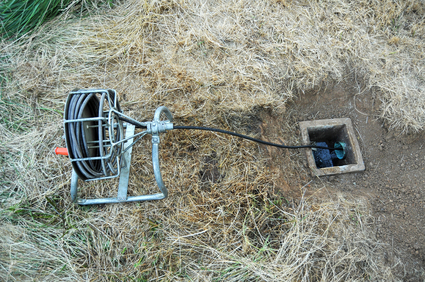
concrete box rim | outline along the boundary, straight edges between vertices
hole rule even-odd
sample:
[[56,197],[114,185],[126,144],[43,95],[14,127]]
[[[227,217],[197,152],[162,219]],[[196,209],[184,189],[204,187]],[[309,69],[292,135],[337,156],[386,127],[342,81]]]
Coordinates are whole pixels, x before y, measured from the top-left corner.
[[326,128],[344,125],[347,131],[348,137],[351,144],[355,160],[355,163],[346,165],[322,168],[317,168],[313,155],[311,147],[306,149],[307,162],[312,174],[316,176],[335,175],[344,173],[364,171],[365,167],[358,142],[356,137],[352,123],[350,118],[338,118],[334,119],[328,119],[305,121],[299,122],[302,140],[302,145],[311,145],[310,141],[309,130],[313,128]]

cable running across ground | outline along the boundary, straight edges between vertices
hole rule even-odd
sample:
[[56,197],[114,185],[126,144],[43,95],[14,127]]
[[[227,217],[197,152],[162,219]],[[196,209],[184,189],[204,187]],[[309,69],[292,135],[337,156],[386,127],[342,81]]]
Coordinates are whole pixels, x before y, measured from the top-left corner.
[[[234,136],[252,141],[269,146],[272,146],[280,148],[291,149],[310,148],[314,148],[331,150],[343,150],[340,148],[336,148],[320,146],[312,145],[307,145],[291,146],[280,144],[265,141],[258,139],[245,135],[221,129],[207,127],[193,126],[173,126],[173,129],[196,130],[211,131]],[[136,128],[141,128],[145,127],[139,124],[135,124],[135,123],[125,118],[120,118],[124,121],[132,124],[136,126]]]

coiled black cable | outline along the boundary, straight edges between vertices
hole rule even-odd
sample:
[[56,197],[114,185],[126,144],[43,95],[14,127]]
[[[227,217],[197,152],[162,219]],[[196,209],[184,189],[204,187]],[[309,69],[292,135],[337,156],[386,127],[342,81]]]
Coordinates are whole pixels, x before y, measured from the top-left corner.
[[[65,122],[65,132],[69,156],[74,160],[72,163],[74,170],[82,180],[93,179],[114,175],[117,171],[117,156],[121,150],[121,144],[117,145],[112,149],[106,131],[107,122],[98,118],[104,118],[104,106],[113,101],[116,93],[108,90],[108,92],[78,93],[69,96],[65,108],[65,119],[72,122]],[[122,140],[122,134],[119,129],[115,131],[115,140]],[[94,118],[90,121],[77,121],[87,119]],[[118,101],[116,107],[120,112]],[[99,100],[97,95],[101,95]]]
[[[99,101],[94,93],[89,93],[81,95],[73,95],[68,102],[68,108],[65,114],[65,120],[77,120],[87,116],[97,116],[99,111]],[[68,150],[70,155],[73,159],[77,159],[91,157],[87,143],[87,137],[85,133],[83,122],[65,123],[65,130],[68,136],[69,144],[67,144]],[[78,161],[73,163],[75,170],[80,174],[83,179],[88,179],[102,176],[101,162],[98,160],[91,160],[87,161]],[[94,131],[96,139],[98,138],[98,132]],[[100,156],[97,153],[95,157]]]

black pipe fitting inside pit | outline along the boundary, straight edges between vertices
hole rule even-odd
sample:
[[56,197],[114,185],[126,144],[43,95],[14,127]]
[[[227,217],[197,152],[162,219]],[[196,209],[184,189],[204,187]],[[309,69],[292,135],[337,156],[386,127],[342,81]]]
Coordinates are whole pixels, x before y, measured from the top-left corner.
[[328,167],[341,166],[355,163],[355,159],[351,147],[346,127],[343,123],[342,125],[327,126],[320,128],[309,128],[308,132],[311,143],[318,146],[322,146],[332,148],[342,148],[342,150],[313,149],[313,155],[317,168],[323,168]]
[[[344,159],[346,155],[346,150],[345,152],[346,144],[343,142],[335,142],[333,146],[331,147],[336,148],[340,148],[343,150],[330,150],[317,148],[313,148],[313,155],[317,168],[333,167],[335,162],[336,163],[340,160]],[[318,146],[328,147],[328,144],[325,142],[318,142],[314,144]]]

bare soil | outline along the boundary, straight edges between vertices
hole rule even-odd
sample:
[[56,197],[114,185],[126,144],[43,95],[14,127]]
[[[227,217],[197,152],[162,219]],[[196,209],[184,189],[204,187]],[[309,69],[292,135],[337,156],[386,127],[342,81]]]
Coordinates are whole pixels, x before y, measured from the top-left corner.
[[[425,133],[405,134],[389,129],[386,123],[378,117],[380,104],[372,90],[363,90],[360,80],[353,75],[348,75],[344,83],[338,83],[332,86],[325,86],[307,93],[300,93],[295,101],[289,104],[286,113],[283,118],[292,122],[298,121],[348,117],[352,120],[360,146],[366,168],[364,172],[322,177],[318,178],[313,176],[309,179],[294,178],[297,183],[279,183],[284,190],[296,197],[302,189],[288,190],[289,187],[299,187],[301,183],[309,183],[309,194],[318,197],[327,196],[323,194],[315,194],[314,187],[319,187],[325,184],[328,189],[341,192],[346,195],[366,198],[372,208],[375,219],[376,237],[388,245],[388,261],[398,256],[405,265],[404,273],[399,273],[404,281],[424,281],[425,253],[425,137]],[[267,120],[262,117],[261,129],[272,127],[278,123],[275,118]],[[300,152],[294,159],[305,157],[304,152]],[[299,130],[291,133],[300,139]],[[307,163],[303,162],[303,167],[308,170]],[[290,138],[284,141],[289,144],[292,140]],[[284,153],[290,158],[289,153]]]

